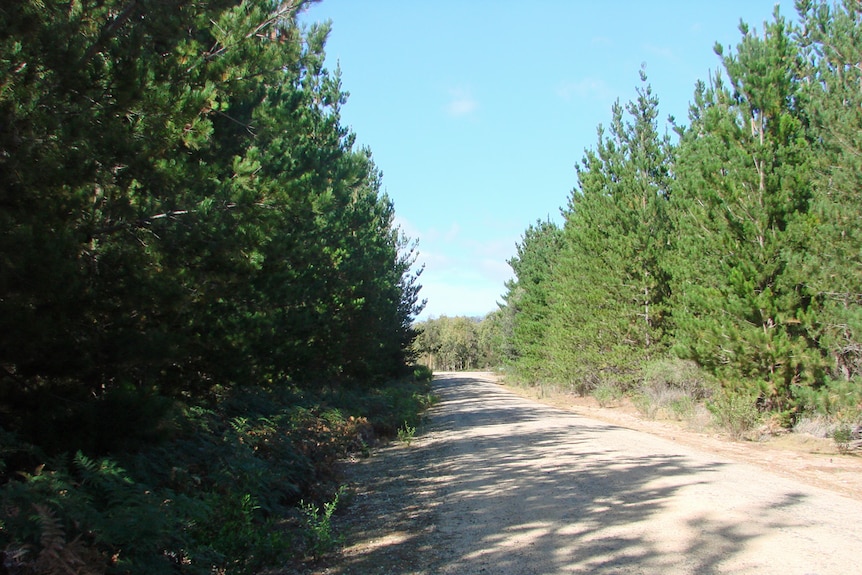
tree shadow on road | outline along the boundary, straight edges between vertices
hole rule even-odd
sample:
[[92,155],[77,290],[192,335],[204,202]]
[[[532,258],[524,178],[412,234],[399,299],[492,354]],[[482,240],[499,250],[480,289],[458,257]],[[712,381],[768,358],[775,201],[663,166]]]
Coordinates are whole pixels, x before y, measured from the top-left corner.
[[[430,413],[430,423],[412,448],[393,449],[371,465],[379,465],[372,490],[377,499],[354,509],[369,526],[387,525],[395,536],[386,544],[368,546],[365,551],[346,556],[337,573],[466,574],[477,573],[523,574],[580,573],[710,573],[722,571],[765,525],[774,528],[794,527],[775,511],[798,504],[805,496],[791,493],[776,500],[757,502],[743,511],[723,508],[723,501],[711,498],[711,477],[723,473],[724,462],[702,462],[642,445],[630,445],[632,433],[617,426],[585,420],[572,413],[525,401],[486,382],[463,374],[439,378],[434,383],[442,402]],[[354,530],[354,541],[380,533],[379,529]],[[694,509],[680,507],[680,501],[699,497]],[[643,441],[663,441],[643,435]]]

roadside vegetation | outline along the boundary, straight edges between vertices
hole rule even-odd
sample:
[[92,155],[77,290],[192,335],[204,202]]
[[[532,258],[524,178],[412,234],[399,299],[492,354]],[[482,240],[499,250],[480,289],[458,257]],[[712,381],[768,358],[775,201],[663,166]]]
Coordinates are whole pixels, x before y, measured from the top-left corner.
[[2,491],[2,532],[4,562],[9,573],[257,573],[263,569],[320,557],[337,545],[337,534],[331,530],[329,520],[344,496],[336,463],[349,454],[365,454],[382,439],[394,439],[404,425],[414,429],[430,400],[428,381],[405,379],[368,389],[341,387],[313,392],[289,385],[236,390],[209,404],[174,406],[172,413],[140,423],[137,435],[124,434],[116,439],[138,445],[94,455],[88,450],[73,448],[80,439],[73,430],[67,434],[68,449],[52,452],[5,431],[0,444],[5,465]]
[[400,429],[414,429],[429,400],[427,370],[412,373],[412,321],[422,308],[413,242],[401,234],[369,150],[354,147],[354,135],[341,124],[339,111],[346,98],[337,72],[323,68],[327,25],[299,26],[297,16],[305,1],[45,2],[27,0],[0,9],[0,421],[0,571],[14,575],[77,574],[249,573],[320,555],[337,542],[328,520],[347,496],[340,488],[336,462],[349,453],[365,453],[380,438],[397,438]]
[[[509,380],[539,387],[557,386],[609,405],[627,395],[648,418],[667,413],[682,418],[703,407],[734,438],[747,437],[755,427],[817,429],[849,450],[858,443],[862,412],[862,221],[862,91],[861,9],[858,3],[800,0],[797,21],[789,21],[778,12],[758,30],[742,23],[737,47],[715,46],[720,69],[695,87],[687,122],[659,122],[659,102],[643,72],[635,100],[613,105],[608,123],[599,126],[596,147],[586,150],[577,168],[577,183],[562,211],[563,225],[541,220],[527,228],[510,263],[514,272],[499,309],[471,329],[492,334],[490,358],[503,368]],[[441,357],[446,345],[434,352],[428,343],[421,350],[427,357]]]

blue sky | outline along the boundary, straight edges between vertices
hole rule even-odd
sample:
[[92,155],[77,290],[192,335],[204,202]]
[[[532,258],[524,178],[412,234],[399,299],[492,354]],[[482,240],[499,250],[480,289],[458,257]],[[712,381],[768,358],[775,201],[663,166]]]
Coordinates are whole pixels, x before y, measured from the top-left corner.
[[[764,21],[771,21],[775,2],[768,0],[587,1],[583,0],[324,0],[303,14],[303,22],[331,20],[333,25],[327,45],[327,68],[341,67],[343,86],[351,95],[342,110],[342,122],[357,134],[357,144],[369,147],[383,175],[383,189],[394,201],[399,225],[407,235],[418,240],[419,260],[424,265],[422,297],[429,301],[420,319],[445,315],[481,316],[495,309],[512,274],[507,263],[527,226],[542,218],[562,223],[560,212],[576,184],[575,165],[597,141],[596,127],[608,123],[613,102],[633,99],[642,64],[660,104],[662,122],[669,114],[685,124],[695,83],[720,66],[713,49],[715,42],[736,46],[740,19],[761,30]],[[778,2],[783,16],[795,16],[792,0]]]

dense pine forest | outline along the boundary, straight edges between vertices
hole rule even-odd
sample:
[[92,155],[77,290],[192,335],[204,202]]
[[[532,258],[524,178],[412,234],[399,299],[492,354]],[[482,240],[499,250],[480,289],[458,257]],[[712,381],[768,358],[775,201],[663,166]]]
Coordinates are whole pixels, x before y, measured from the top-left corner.
[[562,211],[563,225],[540,220],[526,230],[510,263],[515,273],[499,309],[486,319],[504,344],[496,349],[513,376],[525,382],[556,381],[583,393],[613,390],[638,394],[657,383],[680,386],[686,378],[712,387],[709,407],[733,425],[769,418],[786,427],[809,415],[825,416],[845,427],[858,425],[862,403],[862,121],[862,8],[855,0],[834,4],[818,0],[799,0],[797,18],[789,20],[778,13],[760,29],[740,25],[741,39],[735,47],[715,46],[721,67],[694,88],[687,122],[659,122],[659,101],[643,73],[635,100],[612,107],[609,123],[599,126],[596,146],[587,150],[577,167],[577,184]]
[[338,71],[324,67],[328,25],[301,26],[298,16],[311,0],[115,0],[54,2],[24,0],[0,6],[0,572],[21,575],[53,573],[255,573],[290,562],[319,558],[339,541],[328,523],[341,498],[335,464],[348,453],[364,454],[377,438],[412,435],[429,395],[430,370],[411,367],[417,358],[435,370],[502,367],[511,378],[528,383],[555,382],[581,394],[628,394],[642,403],[661,387],[707,405],[736,435],[765,418],[786,428],[812,415],[827,418],[837,434],[855,433],[862,415],[862,6],[856,1],[799,0],[793,20],[778,13],[760,28],[740,25],[741,39],[735,47],[715,46],[720,68],[694,87],[688,118],[660,121],[660,103],[643,72],[635,100],[615,105],[577,166],[576,184],[562,209],[562,224],[540,220],[526,229],[510,262],[514,275],[497,310],[482,320],[443,317],[413,325],[422,308],[415,242],[401,233],[370,150],[359,147],[339,116],[347,97]]
[[337,73],[323,68],[327,25],[300,26],[297,17],[306,2],[258,0],[48,2],[25,0],[0,7],[0,433],[0,554],[3,573],[250,573],[286,560],[319,555],[335,542],[327,524],[338,496],[332,473],[335,460],[411,423],[428,400],[427,389],[410,372],[413,317],[421,310],[413,241],[401,235],[369,150],[357,148],[338,114],[346,96]]

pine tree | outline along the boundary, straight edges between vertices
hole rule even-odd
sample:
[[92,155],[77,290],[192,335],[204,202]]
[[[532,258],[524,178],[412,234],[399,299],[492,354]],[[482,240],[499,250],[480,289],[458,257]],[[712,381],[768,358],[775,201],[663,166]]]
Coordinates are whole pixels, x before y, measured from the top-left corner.
[[657,126],[658,102],[642,73],[637,99],[626,106],[615,104],[608,136],[599,126],[597,150],[587,151],[578,170],[578,188],[572,192],[565,214],[564,241],[548,295],[551,307],[548,343],[554,372],[557,377],[585,391],[603,378],[626,384],[630,383],[640,361],[664,350],[668,287],[662,261],[669,231],[665,210],[671,181],[672,149],[668,137],[659,135]]
[[516,278],[507,282],[503,308],[504,316],[511,316],[511,344],[512,364],[517,376],[528,382],[537,382],[546,370],[547,356],[545,344],[545,338],[548,327],[548,287],[552,272],[556,264],[560,248],[561,230],[552,222],[539,220],[524,232],[521,243],[517,244],[517,256],[509,259]]
[[797,2],[800,19],[798,39],[802,57],[800,76],[810,123],[812,152],[812,189],[811,208],[807,216],[793,222],[798,244],[791,255],[792,268],[798,275],[796,281],[805,285],[811,296],[818,319],[812,334],[827,361],[827,380],[855,383],[840,391],[845,403],[859,405],[862,376],[862,231],[858,225],[862,214],[862,105],[862,79],[862,11],[856,2],[847,2],[831,5],[823,1]]
[[725,55],[720,44],[715,51],[722,57],[728,84],[718,72],[708,86],[699,83],[690,112],[690,126],[682,131],[672,199],[676,225],[673,273],[674,311],[678,351],[720,375],[730,389],[751,381],[764,406],[782,411],[789,407],[791,387],[817,378],[821,361],[811,334],[814,320],[810,307],[810,293],[788,268],[788,254],[794,244],[793,222],[807,211],[811,193],[805,109],[799,93],[798,51],[788,26],[776,9],[774,21],[765,25],[762,37],[741,24],[742,39],[735,52]]
[[296,16],[306,2],[210,1],[173,3],[109,1],[96,4],[21,2],[13,9],[0,8],[0,115],[4,123],[0,147],[0,397],[10,412],[26,414],[35,405],[55,405],[59,417],[84,418],[85,405],[118,391],[196,399],[213,390],[291,380],[306,385],[327,378],[374,380],[398,373],[409,359],[413,318],[420,309],[413,246],[395,226],[393,203],[380,192],[380,175],[367,151],[354,149],[354,136],[341,124],[340,107],[346,99],[338,73],[324,69],[327,25],[301,28]]

